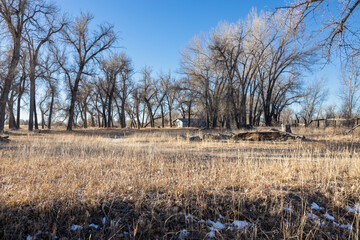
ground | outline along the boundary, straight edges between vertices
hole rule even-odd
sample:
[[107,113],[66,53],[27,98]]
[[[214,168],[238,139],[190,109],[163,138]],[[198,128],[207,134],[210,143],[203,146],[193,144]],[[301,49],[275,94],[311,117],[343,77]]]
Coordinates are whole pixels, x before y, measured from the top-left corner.
[[291,239],[359,239],[360,201],[360,133],[344,134],[345,129],[316,129],[294,128],[293,133],[305,135],[310,141],[293,140],[283,141],[222,141],[211,140],[199,142],[191,142],[180,137],[205,134],[195,129],[120,129],[102,130],[98,129],[76,130],[70,133],[59,128],[48,133],[32,133],[22,130],[6,132],[11,141],[0,145],[0,239],[202,239]]

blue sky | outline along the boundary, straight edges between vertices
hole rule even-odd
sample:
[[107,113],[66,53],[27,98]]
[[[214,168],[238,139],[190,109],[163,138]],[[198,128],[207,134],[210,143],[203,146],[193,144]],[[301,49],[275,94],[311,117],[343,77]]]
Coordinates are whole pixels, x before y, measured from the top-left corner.
[[[240,19],[244,19],[254,6],[258,10],[274,10],[276,7],[284,5],[285,0],[254,0],[250,1],[240,0],[229,0],[225,1],[207,0],[108,0],[58,0],[57,3],[63,11],[68,12],[72,17],[77,15],[82,11],[91,13],[95,16],[94,23],[98,24],[106,22],[113,24],[120,37],[118,44],[132,59],[136,71],[139,72],[144,65],[148,65],[152,67],[154,75],[161,71],[167,72],[170,71],[175,72],[178,70],[180,59],[180,52],[194,36],[202,32],[207,32],[217,26],[218,22],[222,21],[235,22]],[[336,103],[338,99],[340,76],[338,66],[332,64],[321,71],[316,71],[307,74],[305,81],[311,81],[316,78],[325,78],[329,92],[329,103]]]

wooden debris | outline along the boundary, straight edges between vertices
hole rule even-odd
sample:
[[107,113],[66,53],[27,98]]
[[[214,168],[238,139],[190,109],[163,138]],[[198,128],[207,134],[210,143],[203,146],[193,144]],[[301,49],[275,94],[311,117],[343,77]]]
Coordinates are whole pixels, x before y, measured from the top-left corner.
[[259,141],[285,141],[289,139],[294,139],[305,140],[305,136],[293,134],[288,132],[280,131],[276,129],[271,129],[267,131],[252,131],[242,132],[237,134],[231,133],[224,134],[222,133],[216,134],[212,134],[208,133],[201,136],[188,136],[180,135],[181,138],[192,142],[199,142],[205,140],[223,141],[232,140]]
[[198,136],[190,136],[189,139],[189,141],[194,142],[199,142],[203,140]]
[[38,129],[33,131],[36,133],[49,133],[52,132],[48,129],[44,130]]
[[281,125],[282,131],[283,132],[292,133],[290,124],[283,124]]
[[276,129],[272,129],[269,131],[263,131],[245,132],[237,134],[234,138],[236,140],[241,140],[262,141],[285,141],[289,139],[299,139],[303,140],[306,138],[303,136],[281,131],[280,131]]
[[357,128],[360,127],[360,124],[359,124],[355,126],[351,129],[346,131],[345,134],[348,134],[352,132]]
[[5,136],[1,137],[0,135],[0,142],[5,142],[6,143],[10,142],[9,136]]

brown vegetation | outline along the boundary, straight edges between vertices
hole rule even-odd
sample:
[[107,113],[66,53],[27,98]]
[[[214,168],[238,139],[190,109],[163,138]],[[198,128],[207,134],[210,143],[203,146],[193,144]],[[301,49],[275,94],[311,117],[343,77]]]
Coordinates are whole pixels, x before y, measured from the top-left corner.
[[[11,142],[0,146],[0,239],[23,239],[29,236],[41,239],[53,238],[84,239],[178,239],[180,235],[186,239],[200,239],[209,237],[214,233],[215,239],[256,238],[289,239],[322,238],[357,239],[359,235],[359,214],[351,210],[360,200],[360,177],[359,134],[347,135],[335,135],[333,130],[312,130],[292,129],[297,133],[301,133],[316,141],[259,142],[239,141],[222,142],[209,140],[200,142],[189,142],[175,137],[182,134],[194,135],[198,130],[165,130],[161,129],[127,130],[101,130],[89,129],[71,133],[60,130],[45,134],[20,131],[9,132]],[[241,230],[227,228],[237,220],[252,224]],[[226,228],[212,231],[213,222],[221,222]],[[312,202],[318,205],[323,209],[311,209]],[[336,219],[330,220],[322,214],[328,214]],[[317,215],[320,219],[315,219],[310,213]],[[75,225],[81,226],[77,231]]]

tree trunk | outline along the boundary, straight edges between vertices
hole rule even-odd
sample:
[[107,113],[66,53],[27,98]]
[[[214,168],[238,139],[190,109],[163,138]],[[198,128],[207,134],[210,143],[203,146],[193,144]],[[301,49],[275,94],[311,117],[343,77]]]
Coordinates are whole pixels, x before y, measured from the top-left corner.
[[0,99],[0,132],[1,134],[4,130],[5,119],[6,111],[6,106],[8,99],[8,97],[11,87],[13,81],[16,76],[16,68],[18,64],[20,58],[21,38],[21,32],[18,32],[17,35],[14,40],[14,44],[12,57],[8,71],[7,75],[5,78],[3,87],[1,92]]
[[39,128],[38,123],[37,112],[36,107],[36,103],[34,100],[34,111],[35,125],[35,129],[38,130]]
[[120,116],[121,122],[121,128],[125,128],[126,126],[125,110],[125,101],[122,101],[121,106],[121,112]]
[[192,103],[190,102],[188,106],[188,127],[192,126],[191,125],[191,111]]
[[109,128],[111,127],[112,117],[112,98],[113,98],[111,94],[109,97],[109,99],[107,109],[108,116],[106,117],[108,118],[107,123],[108,123],[106,127]]
[[48,129],[51,129],[51,125],[53,110],[54,101],[55,95],[53,91],[52,90],[51,100],[49,112],[48,125]]
[[69,116],[67,128],[67,131],[72,131],[74,118],[74,111],[76,99],[77,91],[73,91],[72,89],[71,94],[71,98],[69,110]]
[[34,112],[36,107],[35,104],[35,67],[35,63],[32,59],[32,61],[30,61],[29,80],[30,78],[30,97],[29,118],[28,129],[29,131],[33,131],[34,119]]
[[86,127],[87,129],[87,105],[85,102],[84,111],[84,125],[83,123],[85,129]]
[[46,128],[45,127],[45,114],[42,110],[41,113],[41,119],[42,117],[41,122],[42,129]]
[[172,118],[172,106],[171,108],[170,103],[168,107],[169,113],[169,119],[170,127],[172,128],[173,127]]
[[21,98],[22,94],[19,94],[17,101],[17,113],[16,128],[19,129],[20,129],[20,116],[21,112],[20,114],[21,108]]
[[16,125],[15,118],[13,110],[13,101],[8,101],[9,118],[9,129],[11,129],[15,128]]
[[150,124],[152,128],[155,127],[155,123],[154,118],[152,111],[152,108],[150,102],[147,100],[145,100],[147,106],[150,119]]
[[162,128],[166,127],[165,126],[165,119],[163,105],[161,104],[160,108],[161,106],[161,112],[162,124]]

